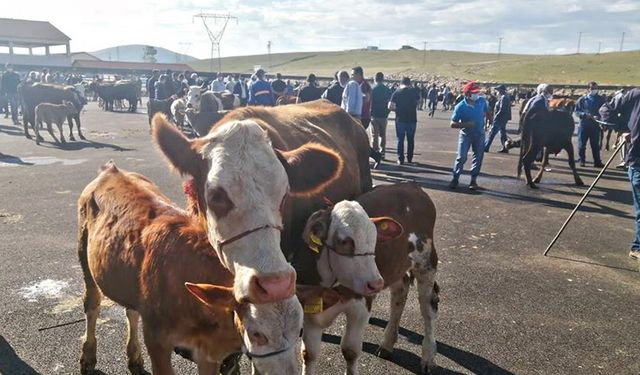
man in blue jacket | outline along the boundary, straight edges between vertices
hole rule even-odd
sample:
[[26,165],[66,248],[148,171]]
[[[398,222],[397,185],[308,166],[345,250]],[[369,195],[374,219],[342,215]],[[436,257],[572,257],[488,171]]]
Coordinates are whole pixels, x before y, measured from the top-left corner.
[[495,136],[500,131],[500,141],[503,148],[498,153],[508,153],[508,151],[505,147],[505,143],[507,139],[506,128],[507,123],[511,120],[511,101],[509,95],[507,95],[507,89],[505,85],[502,84],[494,88],[498,93],[498,100],[495,105],[494,112],[494,117],[488,138],[486,141],[484,151],[489,152],[490,147]]
[[456,128],[460,129],[459,134],[457,155],[452,172],[453,176],[448,188],[455,189],[458,185],[459,177],[463,170],[464,164],[467,159],[467,155],[470,147],[473,153],[471,176],[471,181],[468,189],[474,190],[478,189],[477,178],[480,173],[483,158],[484,148],[484,118],[487,106],[486,100],[480,95],[481,87],[473,81],[469,81],[463,88],[464,99],[459,102],[455,107],[451,119],[451,128]]
[[249,99],[248,104],[251,105],[271,106],[275,105],[273,92],[270,83],[264,79],[265,75],[265,71],[262,69],[258,69],[255,74],[256,79],[251,85],[249,91]]
[[579,117],[578,138],[578,152],[580,165],[584,168],[586,160],[586,149],[587,141],[589,141],[594,161],[594,167],[599,168],[604,167],[600,157],[600,127],[596,121],[599,117],[599,109],[605,103],[605,99],[598,94],[597,82],[590,82],[588,86],[588,94],[579,98],[576,104],[575,113]]

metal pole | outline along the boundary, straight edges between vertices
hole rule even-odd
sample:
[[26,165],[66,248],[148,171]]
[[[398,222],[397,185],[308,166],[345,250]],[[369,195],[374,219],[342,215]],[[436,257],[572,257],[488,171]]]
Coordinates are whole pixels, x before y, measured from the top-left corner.
[[617,147],[609,159],[593,182],[564,223],[556,235],[546,249],[543,255],[546,257],[552,247],[556,242],[567,226],[568,224],[584,201],[595,186],[605,171],[622,148],[625,143],[624,139]]
[[500,58],[501,52],[501,46],[503,38],[504,37],[499,37],[498,40],[499,38],[498,51],[498,58]]
[[577,50],[577,54],[581,53],[580,52],[580,48],[582,32],[580,31],[578,34],[578,39]]
[[601,42],[599,42],[598,45],[598,50],[597,54],[599,55],[601,51]]
[[220,47],[220,43],[217,43],[218,59],[218,73],[222,73],[221,56]]
[[624,51],[623,50],[623,46],[625,34],[625,32],[622,32],[622,35],[620,45],[620,52]]
[[422,65],[424,66],[426,63],[426,51],[427,41],[424,41],[423,44],[423,58]]

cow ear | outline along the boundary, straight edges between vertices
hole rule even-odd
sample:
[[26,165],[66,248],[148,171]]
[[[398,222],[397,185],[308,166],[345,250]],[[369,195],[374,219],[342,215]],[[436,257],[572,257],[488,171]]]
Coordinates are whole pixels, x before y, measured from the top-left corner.
[[290,193],[294,196],[304,196],[308,197],[318,195],[341,175],[344,167],[344,161],[337,152],[325,146],[315,143],[308,143],[300,147],[289,151],[275,150],[287,173],[291,190]]
[[200,302],[210,307],[217,308],[221,308],[229,310],[235,309],[238,305],[234,297],[233,288],[224,287],[208,284],[197,284],[186,282],[185,286],[190,293]]
[[319,253],[323,246],[327,238],[331,217],[331,209],[325,209],[314,212],[307,221],[303,234],[303,238],[311,250],[317,253]]
[[176,127],[169,122],[164,114],[158,113],[152,118],[152,125],[153,139],[174,168],[182,175],[187,174],[194,176],[198,176],[205,162],[200,152],[206,141],[199,139],[191,141],[186,138]]
[[397,221],[389,217],[379,217],[370,219],[375,224],[377,232],[377,241],[388,241],[396,239],[402,235],[404,231],[404,229],[401,224]]

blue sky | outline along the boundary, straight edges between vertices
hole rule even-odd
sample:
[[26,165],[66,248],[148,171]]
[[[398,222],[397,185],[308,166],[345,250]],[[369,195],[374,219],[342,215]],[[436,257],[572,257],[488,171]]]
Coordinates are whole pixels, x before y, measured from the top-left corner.
[[[201,21],[191,17],[199,12],[228,13],[238,17],[238,22],[230,22],[223,39],[221,51],[223,56],[260,54],[267,53],[267,42],[272,40],[272,53],[303,51],[342,50],[374,45],[384,49],[396,49],[405,43],[421,48],[426,40],[428,49],[440,49],[496,52],[499,37],[503,37],[502,52],[507,53],[562,54],[576,52],[578,32],[582,30],[581,52],[597,52],[599,41],[603,52],[619,50],[621,34],[626,32],[624,50],[640,49],[640,0],[544,0],[526,1],[456,0],[367,0],[343,1],[321,0],[298,1],[286,0],[227,0],[223,1],[201,0],[133,0],[85,1],[59,0],[53,1],[21,0],[13,6],[3,8],[2,17],[47,20],[72,37],[72,51],[91,51],[122,44],[151,44],[202,58],[209,57],[210,45]],[[210,22],[214,30],[222,24]]]

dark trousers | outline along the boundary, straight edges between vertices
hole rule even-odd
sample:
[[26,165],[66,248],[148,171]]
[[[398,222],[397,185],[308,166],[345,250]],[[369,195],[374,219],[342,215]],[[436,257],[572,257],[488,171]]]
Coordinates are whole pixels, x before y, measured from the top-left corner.
[[491,145],[495,136],[500,132],[500,141],[503,148],[505,147],[505,143],[507,140],[507,136],[506,129],[507,121],[494,121],[491,128],[488,136],[485,143],[485,152],[488,152]]
[[406,157],[408,162],[412,161],[414,150],[414,142],[416,127],[416,123],[411,123],[396,121],[397,148],[398,160],[402,162],[405,160],[404,153],[404,141],[406,136],[407,142],[407,150]]
[[14,124],[17,123],[18,119],[18,113],[19,113],[18,109],[18,105],[19,101],[17,92],[16,94],[8,93],[7,96],[8,102],[11,109],[11,116],[14,123]]
[[586,162],[586,147],[588,142],[592,150],[593,160],[595,164],[601,163],[600,154],[600,129],[598,125],[594,122],[595,123],[584,123],[579,125],[578,130],[577,139],[578,137],[578,153],[580,162]]
[[630,167],[628,169],[628,173],[631,184],[631,188],[634,208],[635,210],[635,237],[631,244],[631,249],[633,250],[640,251],[640,168]]

